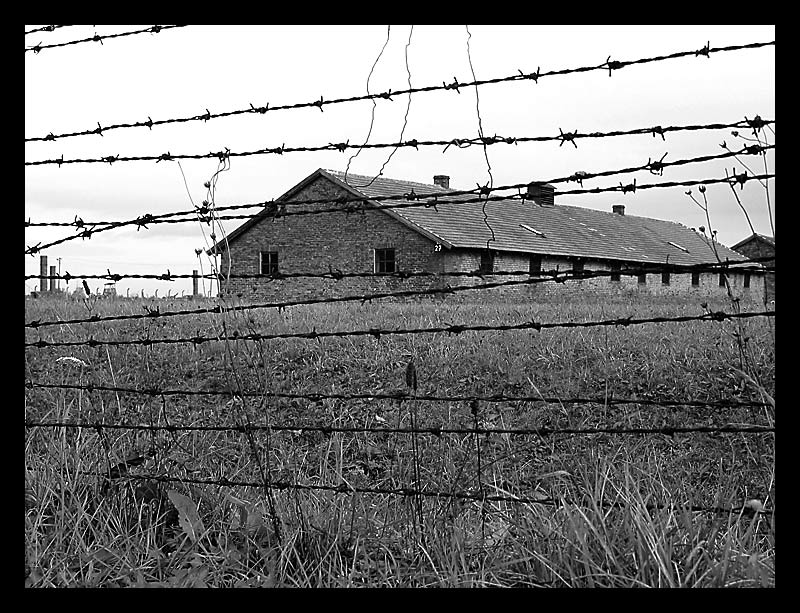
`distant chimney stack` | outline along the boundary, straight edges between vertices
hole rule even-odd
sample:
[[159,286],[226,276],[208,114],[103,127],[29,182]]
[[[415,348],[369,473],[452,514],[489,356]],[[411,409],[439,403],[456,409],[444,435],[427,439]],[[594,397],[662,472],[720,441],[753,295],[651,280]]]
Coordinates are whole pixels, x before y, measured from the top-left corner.
[[612,207],[613,213],[620,215],[625,215],[625,205],[621,204],[613,204]]
[[56,276],[56,268],[55,266],[51,266],[49,267],[50,277],[50,283],[49,288],[50,292],[55,292],[56,288],[56,278],[52,278]]
[[527,195],[527,199],[533,200],[537,204],[541,206],[554,206],[554,199],[555,189],[553,185],[539,182],[533,182],[528,185]]
[[449,189],[449,185],[450,177],[446,175],[435,175],[433,178],[434,184],[443,188]]
[[40,286],[41,292],[47,292],[47,279],[48,271],[47,256],[43,254],[40,258]]

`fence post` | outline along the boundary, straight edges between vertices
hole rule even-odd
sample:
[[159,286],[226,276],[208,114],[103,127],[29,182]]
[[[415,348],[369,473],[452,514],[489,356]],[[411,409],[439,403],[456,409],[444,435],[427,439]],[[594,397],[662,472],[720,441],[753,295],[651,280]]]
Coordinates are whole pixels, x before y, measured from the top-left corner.
[[194,269],[192,275],[192,293],[193,297],[197,297],[199,295],[198,292],[198,270]]

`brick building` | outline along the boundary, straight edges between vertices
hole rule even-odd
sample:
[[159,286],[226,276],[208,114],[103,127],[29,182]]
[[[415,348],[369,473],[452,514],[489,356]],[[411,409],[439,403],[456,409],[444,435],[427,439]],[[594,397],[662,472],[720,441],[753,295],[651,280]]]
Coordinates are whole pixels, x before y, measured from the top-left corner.
[[[219,256],[220,270],[235,275],[257,275],[253,278],[231,278],[221,281],[221,292],[250,299],[282,300],[372,292],[487,283],[486,278],[441,276],[403,278],[399,276],[332,279],[307,278],[275,279],[268,275],[307,272],[474,272],[525,271],[527,276],[541,271],[602,270],[663,264],[690,265],[717,262],[710,241],[704,235],[675,222],[625,215],[624,205],[614,205],[611,213],[556,203],[553,186],[532,182],[525,198],[458,204],[465,196],[452,196],[448,176],[435,175],[433,185],[350,174],[318,169],[211,248],[208,253]],[[719,273],[659,273],[634,276],[616,275],[557,283],[538,283],[499,291],[523,299],[561,293],[725,295],[724,281]],[[764,282],[760,273],[733,271],[726,273],[735,295],[747,300],[763,300]],[[388,204],[402,203],[406,200],[369,201],[379,196],[406,196],[427,206],[379,209]],[[714,242],[720,260],[738,263],[746,259],[740,254]],[[367,198],[366,206],[354,205],[351,211],[320,212],[344,207],[344,198]],[[474,299],[475,292],[457,292],[462,299]],[[301,210],[314,210],[315,214],[292,215]],[[324,202],[301,203],[310,200],[329,200]]]
[[[766,266],[774,266],[775,246],[775,238],[758,234],[752,234],[751,236],[737,243],[731,248],[750,259],[772,258],[761,261],[760,259],[759,263]],[[765,274],[766,291],[765,298],[768,301],[775,298],[775,275],[774,271],[770,271]]]

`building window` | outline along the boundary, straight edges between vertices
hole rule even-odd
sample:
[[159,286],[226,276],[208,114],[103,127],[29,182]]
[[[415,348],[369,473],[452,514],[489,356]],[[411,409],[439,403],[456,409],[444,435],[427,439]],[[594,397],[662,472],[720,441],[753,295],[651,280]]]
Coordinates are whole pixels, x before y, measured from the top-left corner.
[[278,251],[260,251],[260,274],[264,275],[275,274],[279,272],[278,259]]
[[670,283],[670,272],[664,271],[661,276],[662,284],[665,285],[669,285]]
[[610,280],[612,282],[620,282],[621,278],[620,270],[621,268],[621,264],[617,262],[618,263],[612,263],[610,267],[611,271]]
[[745,272],[744,275],[743,284],[744,288],[749,288],[750,286],[750,277],[751,273],[749,272]]
[[700,284],[700,273],[698,272],[692,272],[691,283],[692,286],[699,286]]
[[481,253],[480,270],[481,273],[489,273],[493,272],[494,268],[494,255],[491,251],[487,250]]
[[647,273],[641,271],[638,275],[638,283],[641,285],[646,285],[647,281]]
[[574,260],[572,269],[574,273],[580,273],[584,271],[584,261],[579,259],[575,259],[577,260]]
[[719,278],[719,287],[725,287],[726,283],[726,274],[724,273],[720,273]]
[[531,255],[529,262],[529,274],[533,276],[537,276],[541,273],[542,267],[542,260],[541,256],[537,255]]
[[395,249],[392,248],[388,249],[375,249],[374,263],[375,273],[392,273],[396,272]]

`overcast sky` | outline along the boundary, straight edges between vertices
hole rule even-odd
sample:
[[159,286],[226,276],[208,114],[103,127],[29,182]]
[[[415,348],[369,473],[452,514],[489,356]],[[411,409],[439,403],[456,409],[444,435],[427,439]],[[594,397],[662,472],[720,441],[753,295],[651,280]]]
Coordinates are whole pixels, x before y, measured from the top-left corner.
[[[404,89],[474,80],[485,80],[518,74],[581,67],[695,50],[770,41],[775,39],[775,26],[468,26],[442,25],[323,26],[191,26],[25,53],[25,138],[82,131],[112,124],[169,119],[248,108],[310,102]],[[607,70],[480,86],[477,99],[484,136],[513,137],[554,136],[562,132],[603,132],[660,126],[735,122],[747,118],[775,119],[775,47],[771,46],[624,67],[610,75]],[[311,147],[344,142],[362,144],[370,131],[372,100],[214,119],[116,130],[25,145],[25,161],[98,157],[250,151],[270,147]],[[167,162],[139,161],[110,164],[25,165],[25,218],[34,222],[113,221],[190,209],[207,197],[204,185],[218,168],[218,159],[199,159]],[[725,130],[669,133],[665,138],[643,135],[577,140],[578,147],[554,142],[495,144],[486,148],[494,186],[642,165],[653,159],[668,161],[723,153],[723,140],[735,150],[749,143]],[[201,267],[194,249],[209,247],[208,228],[195,222],[113,230],[45,249],[50,263],[71,274],[190,272]],[[476,87],[411,94],[377,102],[369,143],[477,137]],[[257,155],[231,159],[231,168],[219,176],[215,197],[218,206],[275,199],[318,168],[344,170],[355,150]],[[449,175],[454,189],[471,189],[490,180],[482,147],[398,148],[383,171],[384,176],[431,184],[435,174]],[[612,203],[626,204],[626,213],[675,221],[690,227],[707,226],[705,214],[686,194],[687,186],[616,193],[556,197],[556,202],[610,211]],[[740,162],[732,159],[663,169],[663,176],[643,173],[587,180],[583,187],[717,178],[745,170]],[[708,186],[709,213],[719,241],[731,247],[752,232],[728,185]],[[71,26],[24,36],[26,48],[147,28],[149,26]],[[756,232],[772,235],[764,187],[751,180],[738,192]],[[174,294],[191,293],[191,279],[170,283],[133,279],[118,282],[118,293]],[[388,159],[392,149],[364,150],[351,161],[350,172],[374,176]],[[76,233],[73,228],[27,228],[26,247]],[[39,254],[25,256],[25,274],[39,274]],[[740,158],[755,173],[765,172],[762,157]],[[26,292],[39,288],[37,279],[26,281]],[[388,38],[388,42],[368,84],[368,76]],[[774,180],[770,180],[769,199],[774,211]],[[774,151],[767,157],[769,172],[774,172]],[[228,233],[243,221],[225,222]],[[91,280],[91,288],[103,287],[102,280]],[[774,126],[765,132],[774,144]],[[575,190],[575,182],[556,187]]]

